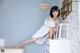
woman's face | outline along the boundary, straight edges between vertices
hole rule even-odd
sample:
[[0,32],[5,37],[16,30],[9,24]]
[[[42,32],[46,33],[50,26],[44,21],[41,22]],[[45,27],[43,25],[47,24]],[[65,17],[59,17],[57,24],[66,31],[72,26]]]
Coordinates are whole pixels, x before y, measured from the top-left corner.
[[59,12],[58,11],[54,11],[54,9],[52,13],[54,17],[57,17]]

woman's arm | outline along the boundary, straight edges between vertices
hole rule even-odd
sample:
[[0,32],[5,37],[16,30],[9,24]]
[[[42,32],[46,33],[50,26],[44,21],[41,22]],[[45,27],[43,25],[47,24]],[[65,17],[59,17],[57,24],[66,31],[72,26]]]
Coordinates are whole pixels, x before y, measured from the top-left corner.
[[49,38],[52,39],[53,39],[55,34],[57,31],[58,30],[59,30],[60,26],[61,25],[56,26],[59,28],[57,29],[58,28],[52,27],[50,27]]
[[50,27],[50,39],[52,39],[52,36],[56,31],[54,27]]
[[50,34],[50,39],[52,39],[52,27],[50,27],[50,33],[49,36]]

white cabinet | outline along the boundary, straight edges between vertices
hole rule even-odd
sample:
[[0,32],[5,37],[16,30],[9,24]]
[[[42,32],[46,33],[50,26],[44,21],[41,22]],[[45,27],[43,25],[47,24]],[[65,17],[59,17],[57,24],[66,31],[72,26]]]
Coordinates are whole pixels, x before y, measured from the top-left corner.
[[65,39],[63,40],[64,39],[58,40],[51,40],[50,38],[49,43],[50,41],[49,46],[49,52],[52,53],[71,53],[71,46],[70,41]]
[[49,52],[52,53],[71,53],[71,43],[69,39],[68,41],[68,24],[66,23],[61,23],[60,25],[59,32],[58,36],[60,36],[56,39],[49,39]]
[[0,48],[0,53],[24,53],[24,50],[21,48],[18,49],[14,48]]
[[0,39],[0,53],[24,53],[24,50],[21,48],[17,49],[12,47],[6,47],[5,49],[5,40],[4,39]]

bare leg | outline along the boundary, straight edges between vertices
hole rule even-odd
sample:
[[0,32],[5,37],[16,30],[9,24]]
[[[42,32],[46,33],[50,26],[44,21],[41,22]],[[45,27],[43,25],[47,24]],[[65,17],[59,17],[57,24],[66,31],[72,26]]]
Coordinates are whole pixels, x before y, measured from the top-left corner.
[[36,41],[38,38],[33,38],[26,40],[17,46],[15,47],[18,48],[19,48],[25,45],[26,44]]
[[[26,44],[28,44],[37,40],[39,38],[31,38],[27,40],[26,40],[20,44],[15,47],[18,48],[19,48],[25,45]],[[47,39],[48,38],[51,36],[49,34],[51,33],[49,32],[45,35],[48,35]]]

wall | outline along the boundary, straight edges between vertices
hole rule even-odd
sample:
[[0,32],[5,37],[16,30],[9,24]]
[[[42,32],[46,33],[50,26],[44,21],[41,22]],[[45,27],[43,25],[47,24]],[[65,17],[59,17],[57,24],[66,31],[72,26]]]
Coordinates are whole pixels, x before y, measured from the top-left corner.
[[80,43],[78,42],[80,41],[79,38],[80,40],[79,35],[79,26],[78,13],[78,3],[76,2],[72,2],[72,11],[63,22],[70,24],[69,25],[68,33],[69,32],[68,38],[71,42],[71,45],[72,53],[80,53],[79,50],[80,46],[79,48]]
[[[41,1],[42,3],[42,0],[35,0],[37,1],[33,0],[0,0],[0,38],[4,38],[6,40],[6,44],[4,45],[9,46],[13,46],[14,47],[18,44],[27,39],[31,38],[34,33],[42,26],[44,21],[47,17],[49,15],[49,11],[50,9],[44,12],[39,9],[38,5]],[[25,48],[25,53],[44,53],[45,49],[44,51],[44,45],[40,45],[33,43],[32,44],[26,45]],[[52,4],[50,5],[57,5],[58,4],[56,0],[51,1],[53,0],[44,0],[47,2]]]
[[[79,32],[80,32],[80,2],[78,2],[78,9],[79,11],[78,11],[78,15],[79,17],[78,17],[79,18],[78,21],[79,21]],[[80,38],[79,38],[79,53],[80,53]],[[79,36],[80,37],[80,35]],[[80,34],[80,33],[79,34]]]
[[[79,18],[78,16],[79,20],[78,18],[79,22],[79,27],[80,25],[80,2],[78,2],[78,14]],[[80,27],[79,28],[80,30]]]
[[[69,32],[68,35],[69,33],[68,38],[71,42],[71,53],[80,53],[80,37],[79,32],[80,34],[79,29],[79,23],[80,25],[79,20],[78,11],[79,11],[78,7],[78,3],[76,2],[72,2],[72,11],[67,17],[65,20],[61,20],[61,19],[60,17],[60,22],[67,23],[69,24],[68,31]],[[49,53],[49,50],[48,45],[49,47],[48,43],[50,42],[47,42],[45,48],[46,46],[45,50],[46,48],[46,53]],[[61,1],[57,1],[59,2]],[[59,3],[59,4],[60,4],[61,3]],[[63,33],[64,33],[64,32],[63,31]],[[48,49],[47,50],[47,48],[48,48]]]

